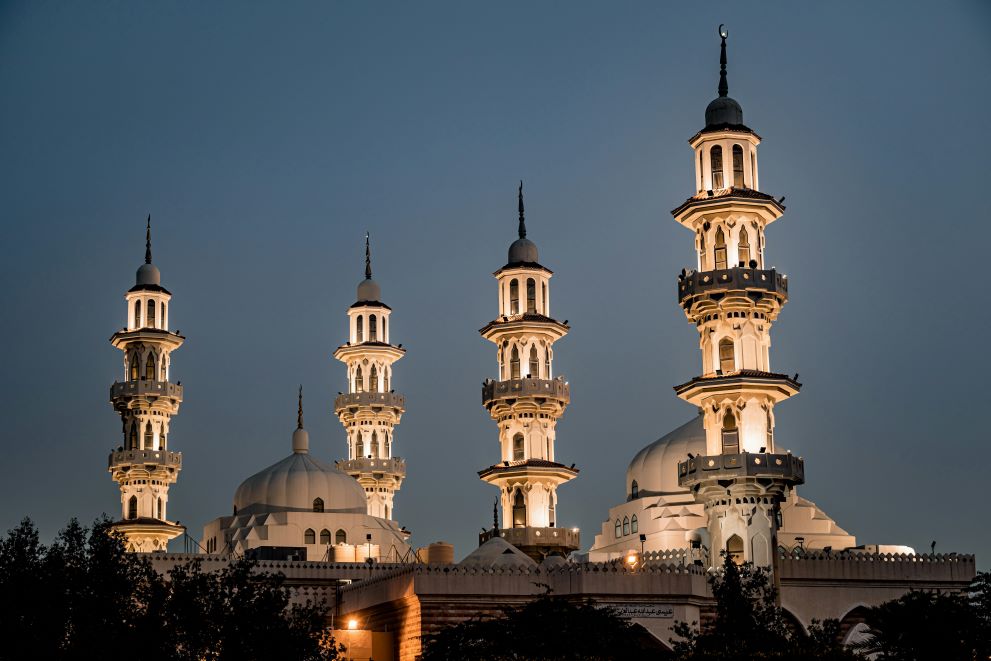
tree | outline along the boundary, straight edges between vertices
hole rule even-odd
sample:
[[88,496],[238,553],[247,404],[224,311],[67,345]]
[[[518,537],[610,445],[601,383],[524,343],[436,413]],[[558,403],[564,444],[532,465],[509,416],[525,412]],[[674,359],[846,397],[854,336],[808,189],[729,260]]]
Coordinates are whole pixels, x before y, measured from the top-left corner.
[[673,630],[678,638],[671,641],[678,659],[695,661],[706,660],[752,659],[831,660],[840,661],[858,658],[854,653],[843,648],[838,642],[839,623],[835,620],[813,621],[808,637],[788,626],[783,610],[776,604],[776,591],[766,570],[748,563],[739,566],[727,556],[720,571],[711,573],[708,578],[715,601],[715,617],[712,623],[700,630],[697,623],[677,622]]
[[505,609],[502,616],[489,619],[473,619],[447,628],[425,640],[424,661],[598,661],[656,659],[663,653],[664,647],[641,627],[632,624],[618,616],[614,611],[545,594],[522,607]]

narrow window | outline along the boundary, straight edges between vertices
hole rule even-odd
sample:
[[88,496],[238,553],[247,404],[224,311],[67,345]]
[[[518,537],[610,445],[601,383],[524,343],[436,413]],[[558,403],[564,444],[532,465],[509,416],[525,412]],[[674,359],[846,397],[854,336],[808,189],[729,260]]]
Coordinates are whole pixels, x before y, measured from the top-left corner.
[[355,392],[360,392],[364,390],[364,385],[362,369],[360,365],[356,367],[355,386]]
[[515,315],[519,313],[519,282],[514,278],[510,283],[510,314]]
[[149,353],[146,359],[145,370],[145,380],[155,380],[156,368],[155,361],[153,353]]
[[373,431],[371,439],[370,449],[370,453],[373,458],[378,458],[379,454],[379,445],[377,433]]
[[162,521],[163,518],[163,502],[161,498],[158,498],[157,503],[157,518]]
[[132,353],[129,361],[130,371],[130,380],[135,381],[140,378],[140,359],[139,354],[136,352]]
[[383,368],[383,392],[390,392],[390,380],[391,368]]
[[518,348],[514,346],[511,353],[511,372],[510,379],[520,379],[520,358]]
[[136,299],[134,306],[134,325],[137,329],[141,327],[141,301]]
[[519,461],[524,459],[524,437],[520,432],[513,436],[513,461]]
[[356,441],[355,458],[362,458],[364,455],[364,446],[363,442],[359,436],[359,439]]
[[160,306],[160,327],[164,329],[166,326],[166,305],[163,301]]
[[152,426],[149,421],[146,425],[144,436],[144,447],[141,449],[147,450],[151,450],[153,443],[153,431]]
[[161,428],[159,445],[159,449],[163,451],[167,450],[167,445],[165,428],[164,423]]
[[527,302],[527,313],[536,313],[536,284],[534,279],[528,277],[526,286]]
[[734,145],[732,151],[734,178],[734,187],[744,188],[744,180],[743,151],[741,145]]
[[384,508],[384,518],[388,519],[389,517],[389,509],[388,505],[385,505]]
[[551,373],[551,363],[550,359],[549,350],[545,346],[545,351],[544,378],[548,380],[552,378]]
[[331,535],[328,529],[323,529],[320,533],[320,545],[329,545],[331,542]]
[[720,341],[718,346],[720,371],[724,375],[735,371],[735,367],[734,344],[732,340],[725,338]]
[[739,451],[739,429],[738,431],[735,415],[731,412],[727,412],[723,419],[722,430],[721,434],[722,438],[722,450],[724,454],[737,454]]
[[751,151],[751,162],[752,188],[757,189],[757,173],[755,155],[754,151]]
[[637,480],[633,480],[631,484],[631,498],[636,500],[639,496],[639,488]]
[[749,235],[745,227],[741,227],[739,234],[738,251],[738,261],[740,266],[743,267],[747,266],[750,260],[750,250]]
[[722,228],[717,228],[715,236],[715,246],[714,250],[715,266],[715,270],[723,270],[727,268],[727,254],[725,236]]
[[147,302],[147,325],[151,327],[156,327],[156,308],[155,301],[149,299]]
[[384,315],[381,320],[382,330],[382,342],[388,342],[387,329],[387,319]]
[[556,519],[555,515],[556,503],[556,495],[552,493],[550,497],[549,514],[549,527],[555,527],[555,523]]
[[637,534],[639,529],[638,526],[638,520],[637,515],[633,515],[631,519],[631,534]]
[[729,559],[735,564],[742,565],[744,561],[744,551],[742,538],[738,535],[733,535],[727,541],[726,552]]
[[615,522],[615,536],[618,540],[622,535],[622,525],[621,521],[617,518]]
[[716,145],[711,148],[710,153],[710,164],[712,175],[712,189],[717,190],[724,188],[723,177],[722,152],[721,146]]
[[370,379],[369,390],[372,392],[378,392],[378,375],[377,366],[373,365],[370,372]]
[[342,529],[338,529],[335,534],[335,543],[340,544],[347,544],[347,533]]
[[363,336],[363,316],[358,316],[356,322],[356,343],[361,343],[364,341]]
[[313,499],[313,511],[320,513],[324,512],[324,502],[320,497]]
[[527,523],[527,516],[525,498],[522,492],[518,490],[515,493],[512,510],[513,516],[513,528],[519,528],[526,527]]
[[698,152],[698,190],[700,191],[704,189],[704,179],[703,158],[703,154],[701,148]]
[[548,315],[547,294],[547,284],[542,282],[542,289],[541,310],[541,314]]
[[136,422],[132,421],[128,438],[128,449],[134,450],[138,448],[138,432]]
[[369,341],[377,341],[377,319],[375,314],[369,316]]
[[304,544],[316,544],[316,537],[314,529],[307,529],[304,533]]
[[766,410],[766,446],[768,451],[773,451],[773,426],[772,415],[770,409]]
[[131,496],[128,502],[128,512],[127,519],[136,519],[138,515],[138,501],[136,496]]
[[391,458],[391,440],[387,437],[383,444],[384,449],[383,456],[385,458]]
[[628,517],[624,517],[623,522],[623,535],[629,535],[630,533],[630,521]]
[[166,358],[163,354],[163,357],[160,363],[160,380],[164,382],[167,381],[167,375]]
[[704,231],[700,231],[700,236],[699,247],[700,257],[699,266],[700,270],[706,270],[707,262],[707,251],[705,235]]
[[537,351],[535,345],[531,347],[529,355],[529,376],[533,378],[539,378],[539,361]]

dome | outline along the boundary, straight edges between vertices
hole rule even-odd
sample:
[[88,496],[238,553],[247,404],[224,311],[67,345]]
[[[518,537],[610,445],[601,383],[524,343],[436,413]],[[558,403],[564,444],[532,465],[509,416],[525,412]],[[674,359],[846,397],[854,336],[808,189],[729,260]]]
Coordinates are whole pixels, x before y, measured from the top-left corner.
[[381,294],[380,287],[371,277],[367,277],[357,286],[357,301],[379,301]]
[[[313,457],[304,451],[296,451],[291,455],[245,480],[238,488],[233,501],[237,512],[313,511],[313,501],[318,498],[323,499],[325,512],[346,512],[364,514],[367,510],[365,491],[356,480],[336,468]],[[306,442],[294,434],[294,446]]]
[[537,566],[535,561],[501,537],[492,537],[468,555],[460,562],[458,566],[475,567],[514,567],[529,568]]
[[538,263],[538,252],[537,247],[533,242],[526,238],[520,238],[513,242],[510,247],[508,253],[508,264],[514,264],[523,262],[534,263]]
[[145,263],[140,266],[136,274],[136,285],[160,285],[160,272],[157,267],[150,263]]
[[698,416],[650,444],[638,452],[629,465],[626,476],[626,487],[628,494],[633,480],[637,481],[639,492],[644,495],[688,491],[678,485],[677,464],[687,459],[688,452],[697,455],[705,454],[706,440],[702,416]]
[[713,100],[707,107],[705,113],[706,128],[726,125],[739,126],[743,126],[743,113],[742,108],[736,100],[726,96],[720,96]]

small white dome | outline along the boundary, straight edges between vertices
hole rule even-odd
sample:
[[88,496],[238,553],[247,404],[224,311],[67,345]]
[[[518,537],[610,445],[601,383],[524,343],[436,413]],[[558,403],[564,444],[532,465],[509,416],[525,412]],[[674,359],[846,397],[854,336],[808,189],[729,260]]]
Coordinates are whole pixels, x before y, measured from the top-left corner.
[[677,464],[688,459],[688,452],[697,455],[705,454],[706,444],[705,432],[701,414],[690,421],[667,434],[639,451],[630,463],[627,470],[625,487],[629,495],[633,479],[637,481],[639,493],[643,495],[652,495],[662,493],[675,493],[688,491],[678,485]]
[[151,263],[145,263],[140,266],[136,274],[136,285],[160,285],[161,278],[159,269]]
[[313,511],[315,499],[320,498],[323,502],[325,512],[367,513],[367,503],[364,490],[355,479],[340,471],[334,466],[321,461],[304,452],[298,451],[245,480],[237,489],[234,499],[234,505],[238,513],[251,513],[285,511]]

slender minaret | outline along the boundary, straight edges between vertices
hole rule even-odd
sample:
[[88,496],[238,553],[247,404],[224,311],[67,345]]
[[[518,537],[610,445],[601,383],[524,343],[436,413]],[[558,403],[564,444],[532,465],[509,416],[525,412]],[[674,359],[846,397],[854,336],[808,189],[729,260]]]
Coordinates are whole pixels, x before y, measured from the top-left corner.
[[720,26],[721,46],[719,96],[706,107],[706,126],[689,141],[694,151],[696,193],[671,213],[677,221],[695,234],[697,269],[684,270],[678,280],[678,299],[689,320],[699,330],[703,374],[675,388],[678,396],[701,409],[706,436],[706,454],[679,463],[679,484],[691,488],[698,502],[705,504],[710,564],[719,565],[723,551],[735,560],[773,567],[776,552],[781,503],[792,487],[803,482],[804,466],[802,460],[778,449],[774,433],[774,405],[798,393],[797,377],[772,372],[769,364],[770,328],[787,299],[787,277],[765,266],[765,228],[784,214],[784,207],[774,197],[758,190],[757,147],[761,138],[743,124],[741,105],[728,96],[726,72],[726,31]]
[[181,467],[182,454],[168,450],[170,419],[177,414],[182,398],[183,386],[170,382],[171,352],[180,347],[186,338],[168,329],[171,293],[160,285],[160,270],[151,263],[150,215],[147,223],[145,263],[137,270],[136,283],[125,295],[127,310],[127,326],[112,335],[110,342],[124,353],[124,381],[112,384],[109,400],[122,419],[123,444],[109,455],[109,471],[120,486],[122,514],[113,527],[125,535],[127,550],[142,552],[166,550],[169,541],[182,533],[186,528],[167,519],[168,487],[176,481]]
[[536,559],[552,554],[565,554],[579,547],[579,530],[558,527],[557,488],[577,476],[578,469],[555,462],[556,423],[570,401],[570,385],[560,377],[553,378],[553,343],[566,335],[570,327],[550,317],[549,280],[553,272],[539,264],[537,247],[526,235],[521,181],[518,200],[519,220],[519,238],[510,246],[506,265],[494,273],[498,283],[499,316],[480,330],[482,336],[496,345],[499,368],[498,380],[485,380],[482,392],[483,404],[499,427],[500,461],[478,473],[481,479],[499,488],[503,528],[481,533],[480,543],[497,534]]
[[390,343],[390,307],[380,301],[380,287],[372,278],[369,239],[366,233],[365,260],[365,279],[357,286],[357,301],[348,309],[349,323],[349,341],[335,350],[334,357],[346,365],[348,390],[335,399],[335,412],[347,432],[348,458],[337,462],[339,468],[356,479],[366,491],[369,515],[387,519],[394,518],[394,495],[400,488],[406,472],[405,460],[393,455],[394,431],[405,409],[405,397],[391,389],[393,364],[404,356],[405,350]]

